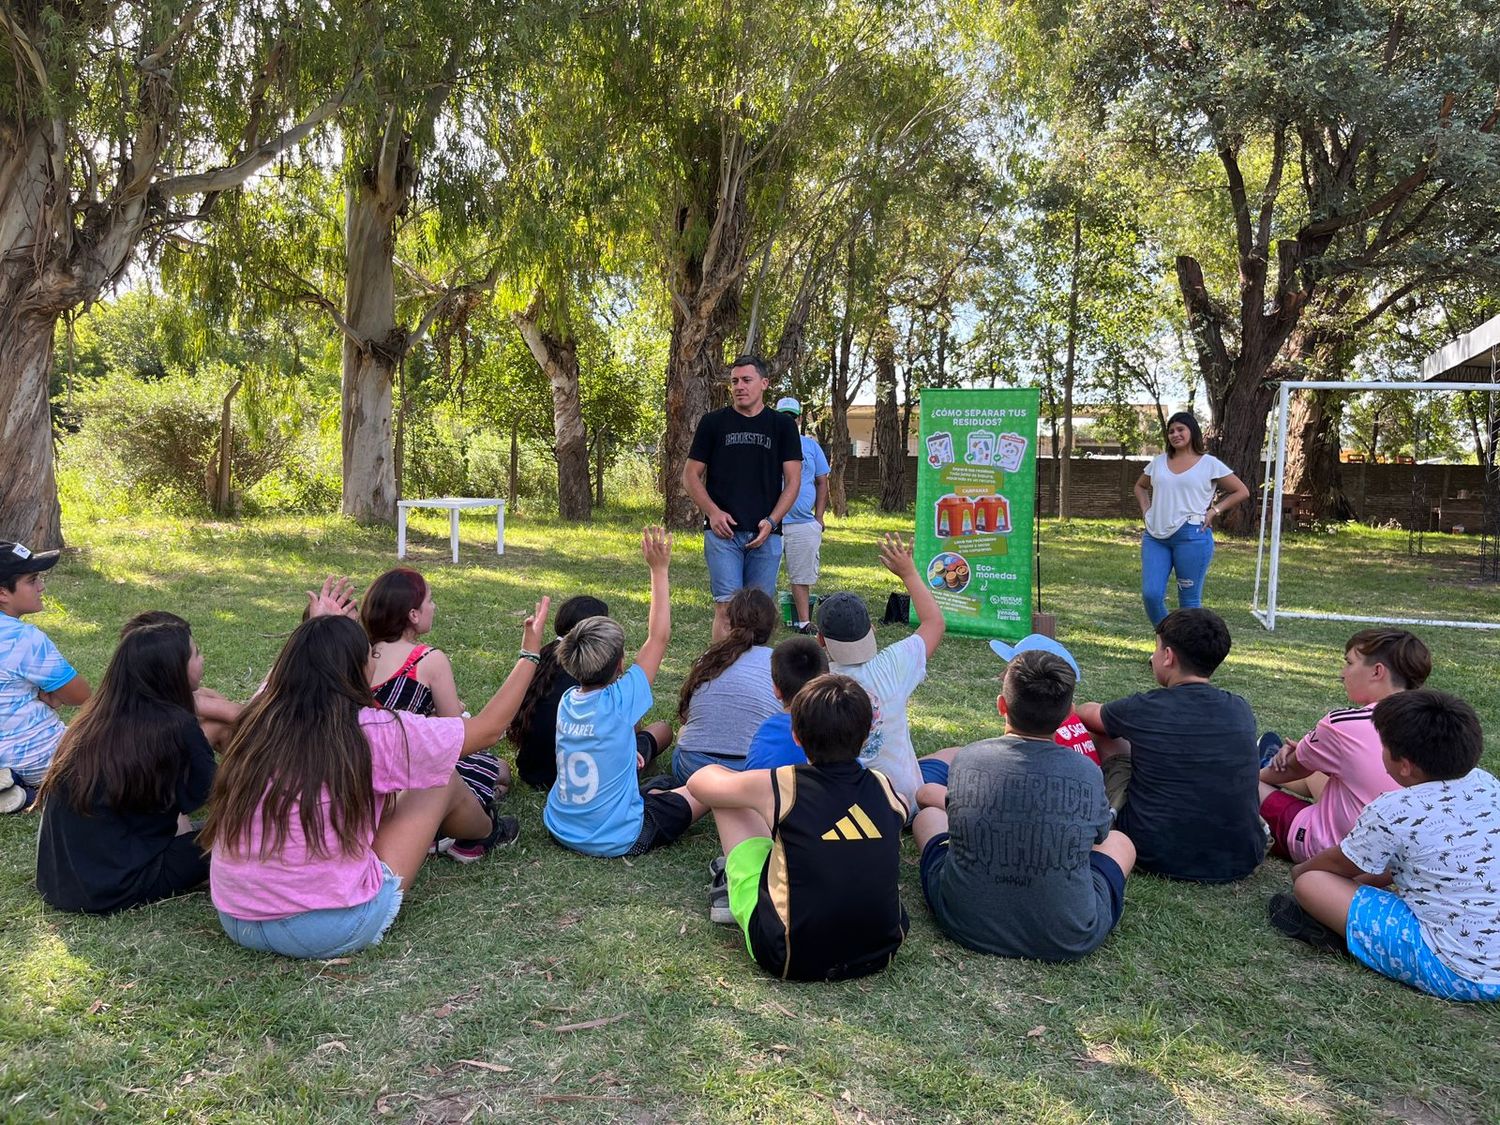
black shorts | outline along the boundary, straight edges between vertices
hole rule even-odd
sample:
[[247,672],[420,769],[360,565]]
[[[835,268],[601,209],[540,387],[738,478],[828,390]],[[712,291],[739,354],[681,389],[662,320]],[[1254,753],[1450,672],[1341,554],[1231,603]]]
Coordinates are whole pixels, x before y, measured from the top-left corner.
[[628,857],[640,856],[655,848],[671,844],[682,836],[693,823],[692,808],[685,799],[677,793],[658,790],[642,794],[644,803],[642,828],[636,841],[624,855]]

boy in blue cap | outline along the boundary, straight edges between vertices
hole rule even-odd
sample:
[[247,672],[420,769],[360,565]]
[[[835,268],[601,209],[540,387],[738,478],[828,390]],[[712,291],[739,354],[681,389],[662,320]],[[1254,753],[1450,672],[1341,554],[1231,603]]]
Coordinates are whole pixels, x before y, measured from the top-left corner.
[[41,612],[46,572],[58,562],[59,551],[33,552],[20,543],[0,541],[0,813],[22,812],[30,806],[45,775],[65,728],[56,711],[60,706],[76,706],[88,700],[91,689],[41,629],[20,620],[24,615]]

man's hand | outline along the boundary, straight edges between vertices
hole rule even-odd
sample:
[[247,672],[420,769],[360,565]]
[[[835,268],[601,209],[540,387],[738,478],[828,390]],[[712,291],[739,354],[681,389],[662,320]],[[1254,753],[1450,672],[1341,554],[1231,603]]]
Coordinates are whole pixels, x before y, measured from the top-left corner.
[[712,533],[718,537],[727,539],[733,537],[734,529],[737,525],[733,517],[721,509],[717,509],[708,515],[709,526]]
[[649,526],[643,529],[642,542],[642,553],[649,570],[653,572],[666,572],[669,568],[673,539],[661,526]]
[[355,588],[350,578],[331,575],[325,578],[320,591],[307,591],[309,618],[324,616],[342,615],[358,619],[358,606],[354,596]]
[[535,653],[539,652],[544,642],[546,622],[550,606],[550,597],[544,595],[536,605],[532,613],[524,620],[522,644],[523,650]]
[[751,550],[758,548],[766,542],[774,530],[774,526],[769,519],[762,519],[758,525],[758,531],[755,537],[745,545],[745,550]]
[[881,536],[879,544],[879,555],[881,563],[893,574],[903,579],[916,574],[916,568],[913,556],[911,542],[898,534],[886,533]]

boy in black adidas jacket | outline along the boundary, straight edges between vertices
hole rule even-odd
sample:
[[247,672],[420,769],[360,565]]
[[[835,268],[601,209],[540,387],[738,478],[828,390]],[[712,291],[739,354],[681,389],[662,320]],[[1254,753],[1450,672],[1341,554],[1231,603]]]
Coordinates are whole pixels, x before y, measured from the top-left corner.
[[883,773],[862,768],[856,759],[873,723],[867,691],[847,676],[825,673],[806,684],[790,705],[793,735],[810,764],[738,773],[715,765],[702,768],[689,779],[689,792],[712,811],[725,855],[731,911],[744,933],[749,954],[769,973],[791,980],[837,980],[867,975],[888,966],[910,926],[898,891],[899,849],[908,810]]

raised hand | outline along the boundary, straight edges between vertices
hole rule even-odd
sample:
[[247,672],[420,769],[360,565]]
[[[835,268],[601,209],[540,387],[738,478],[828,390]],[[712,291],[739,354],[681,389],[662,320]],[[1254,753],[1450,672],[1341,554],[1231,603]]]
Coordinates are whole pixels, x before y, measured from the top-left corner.
[[649,569],[653,571],[668,570],[673,542],[672,536],[659,526],[649,526],[642,530],[642,552]]
[[886,533],[879,538],[879,555],[881,563],[894,575],[904,578],[910,573],[915,573],[915,563],[913,557],[911,541],[898,534]]
[[536,605],[532,613],[524,620],[523,629],[522,648],[529,652],[538,653],[544,642],[547,619],[550,608],[550,597],[544,595]]
[[307,591],[308,604],[307,617],[342,615],[357,618],[359,614],[354,585],[348,577],[329,575],[324,580],[320,591]]

